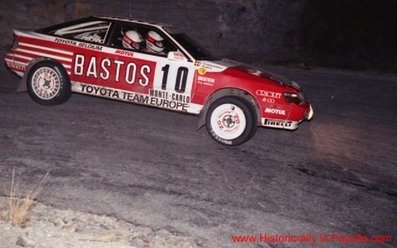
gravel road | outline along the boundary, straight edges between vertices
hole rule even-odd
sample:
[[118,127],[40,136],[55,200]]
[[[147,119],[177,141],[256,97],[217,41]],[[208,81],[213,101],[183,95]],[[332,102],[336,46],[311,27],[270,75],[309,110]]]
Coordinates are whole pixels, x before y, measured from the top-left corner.
[[[205,129],[195,130],[197,117],[125,103],[75,94],[64,104],[53,107],[40,106],[32,101],[26,93],[14,93],[20,79],[4,69],[0,69],[0,186],[5,196],[10,183],[12,167],[15,167],[26,188],[32,187],[49,170],[50,174],[46,187],[38,199],[43,205],[56,209],[81,212],[109,217],[143,228],[149,228],[154,233],[164,230],[175,236],[187,237],[199,246],[215,248],[238,247],[306,247],[307,243],[300,241],[268,242],[263,239],[267,235],[315,237],[317,247],[396,247],[397,227],[397,138],[397,118],[396,111],[397,79],[396,75],[325,69],[304,69],[269,65],[270,70],[299,82],[314,105],[315,115],[312,121],[302,123],[299,130],[293,132],[260,128],[249,142],[237,147],[225,147],[211,140]],[[342,238],[354,235],[366,237],[392,237],[392,241],[373,243],[350,239],[351,243]],[[248,235],[258,239],[254,242],[237,240],[235,235]],[[0,232],[0,242],[9,242],[4,237],[4,233]],[[36,247],[40,247],[40,240],[34,240]]]

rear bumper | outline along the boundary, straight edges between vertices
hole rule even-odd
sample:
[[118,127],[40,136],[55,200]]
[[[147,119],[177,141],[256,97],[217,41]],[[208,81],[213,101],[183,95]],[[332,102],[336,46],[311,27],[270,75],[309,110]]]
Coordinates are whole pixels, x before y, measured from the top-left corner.
[[4,55],[4,62],[6,67],[11,71],[21,77],[22,77],[25,71],[26,71],[27,65],[26,63],[18,63],[15,59],[15,57],[13,53],[8,53]]

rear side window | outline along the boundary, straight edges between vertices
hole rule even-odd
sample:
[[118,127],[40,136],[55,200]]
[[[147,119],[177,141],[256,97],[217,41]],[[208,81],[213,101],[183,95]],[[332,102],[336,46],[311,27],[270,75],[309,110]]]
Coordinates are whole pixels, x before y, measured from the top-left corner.
[[50,34],[61,37],[89,42],[101,44],[104,44],[107,35],[110,28],[111,22],[104,20],[89,20],[91,21],[83,22],[79,23],[54,29],[48,32]]

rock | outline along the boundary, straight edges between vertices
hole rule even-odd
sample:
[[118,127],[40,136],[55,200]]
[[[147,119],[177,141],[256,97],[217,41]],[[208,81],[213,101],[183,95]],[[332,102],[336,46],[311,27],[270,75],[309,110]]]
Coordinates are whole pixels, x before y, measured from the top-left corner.
[[112,233],[108,234],[105,234],[98,237],[98,240],[104,242],[112,242],[116,241],[116,235]]
[[25,247],[33,247],[35,246],[35,242],[32,240],[19,236],[16,242],[17,247],[18,246]]
[[162,229],[156,232],[156,236],[163,238],[171,236],[172,234],[168,231],[164,229]]
[[133,247],[144,247],[145,242],[141,239],[135,238],[136,239],[132,239],[129,243],[129,245],[131,245]]
[[111,229],[107,226],[103,224],[100,224],[99,226],[104,229],[106,230],[110,230]]

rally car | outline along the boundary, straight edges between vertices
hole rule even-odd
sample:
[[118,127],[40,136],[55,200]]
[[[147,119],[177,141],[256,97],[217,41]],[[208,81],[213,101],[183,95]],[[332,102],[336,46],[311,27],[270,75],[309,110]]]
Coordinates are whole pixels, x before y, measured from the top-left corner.
[[218,142],[227,145],[239,145],[249,140],[254,134],[258,126],[292,130],[297,129],[300,122],[312,119],[314,109],[302,93],[297,83],[265,71],[230,60],[217,58],[198,45],[176,27],[126,19],[107,17],[88,17],[33,31],[14,30],[14,41],[10,52],[5,55],[6,66],[22,78],[18,91],[26,90],[35,102],[45,105],[54,105],[63,103],[70,97],[72,92],[92,95],[198,115],[198,128],[206,125],[209,135]]

